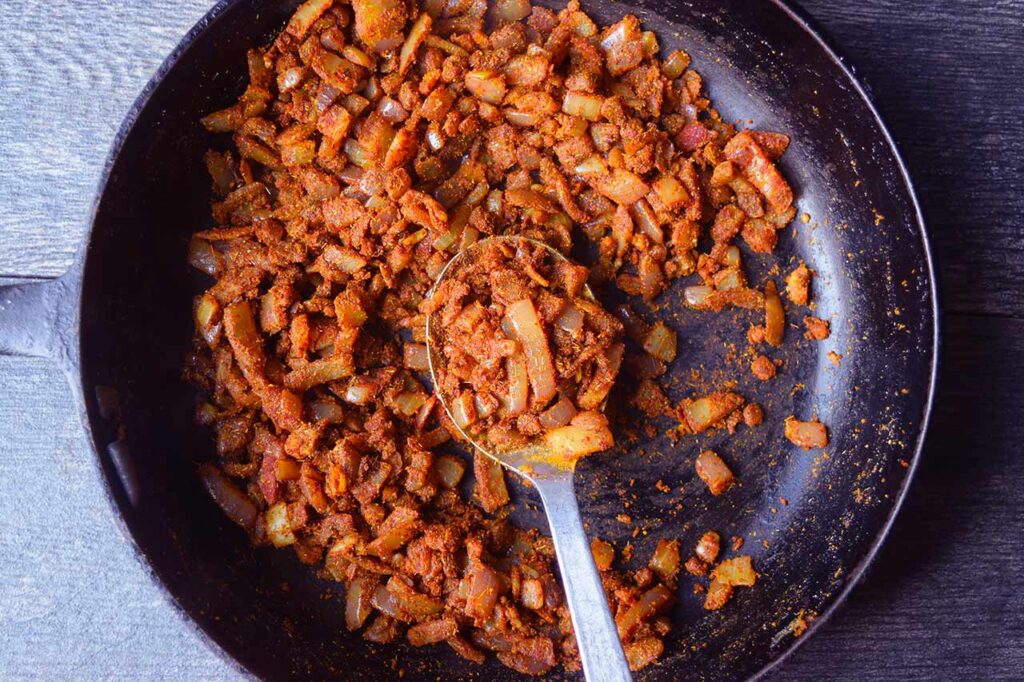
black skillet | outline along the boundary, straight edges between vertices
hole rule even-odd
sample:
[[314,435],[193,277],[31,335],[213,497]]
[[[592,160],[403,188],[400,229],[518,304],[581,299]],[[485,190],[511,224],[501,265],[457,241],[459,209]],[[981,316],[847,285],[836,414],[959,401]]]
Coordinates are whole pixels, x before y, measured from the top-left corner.
[[[750,119],[761,129],[787,131],[795,140],[782,163],[810,220],[786,231],[777,254],[785,271],[802,258],[819,273],[813,285],[818,315],[832,320],[833,336],[823,344],[800,341],[800,313],[791,307],[781,375],[769,385],[758,384],[731,352],[741,352],[749,314],[704,315],[684,309],[677,291],[669,294],[659,314],[681,333],[672,389],[675,399],[739,376],[738,390],[765,405],[767,425],[728,439],[716,434],[673,444],[663,436],[640,438],[619,452],[591,458],[577,471],[578,491],[591,534],[633,545],[637,562],[646,561],[659,537],[678,538],[689,548],[706,528],[742,537],[762,578],[718,613],[704,612],[689,580],[683,579],[665,657],[637,677],[650,680],[749,678],[769,669],[809,635],[793,637],[793,621],[802,613],[814,630],[847,594],[869,564],[900,506],[919,455],[933,394],[938,335],[933,271],[922,217],[903,163],[864,88],[800,12],[779,0],[643,0],[636,6],[591,2],[584,7],[605,24],[632,10],[658,33],[663,50],[681,46],[690,51],[716,105],[729,120]],[[211,433],[191,425],[192,393],[179,377],[191,330],[190,301],[198,283],[184,263],[188,235],[208,223],[209,183],[200,158],[211,141],[196,122],[204,114],[231,103],[243,87],[246,48],[265,43],[283,24],[298,1],[222,0],[183,40],[140,96],[118,134],[96,202],[91,231],[72,271],[55,281],[0,290],[0,352],[55,357],[68,373],[110,497],[145,566],[211,643],[243,669],[264,678],[393,678],[400,666],[408,679],[510,679],[516,676],[492,661],[482,668],[465,663],[446,648],[374,647],[345,632],[339,599],[288,553],[253,549],[203,492],[193,466],[211,451]],[[712,501],[692,472],[694,455],[707,446],[720,451],[743,485]],[[796,450],[782,438],[781,419],[815,413],[831,427],[828,456]],[[756,283],[761,281],[772,259],[744,255]],[[517,515],[523,523],[543,523],[531,504],[519,504]],[[837,367],[825,355],[830,349],[844,356]],[[669,495],[654,488],[659,480],[673,489]],[[533,502],[529,492],[517,489],[518,500]]]

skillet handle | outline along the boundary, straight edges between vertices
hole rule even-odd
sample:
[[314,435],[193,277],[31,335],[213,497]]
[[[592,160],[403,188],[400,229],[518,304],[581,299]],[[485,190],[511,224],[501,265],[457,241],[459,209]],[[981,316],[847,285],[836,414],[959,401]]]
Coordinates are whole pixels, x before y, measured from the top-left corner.
[[0,287],[0,355],[53,358],[59,357],[66,335],[61,324],[64,314],[64,304],[67,299],[68,283],[63,277],[50,280],[33,281]]

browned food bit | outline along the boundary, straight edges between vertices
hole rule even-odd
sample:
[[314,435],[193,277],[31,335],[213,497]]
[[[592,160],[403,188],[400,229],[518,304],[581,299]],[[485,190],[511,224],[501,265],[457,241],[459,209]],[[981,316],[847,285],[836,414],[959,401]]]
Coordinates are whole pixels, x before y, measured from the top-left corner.
[[696,473],[704,481],[712,495],[717,496],[727,491],[735,482],[734,475],[717,453],[709,450],[700,453],[695,462]]
[[757,575],[753,567],[751,556],[739,556],[724,560],[718,564],[712,572],[714,582],[721,582],[733,586],[753,587],[756,582]]
[[774,281],[769,280],[766,284],[764,292],[765,298],[765,325],[764,340],[772,346],[780,346],[784,338],[785,322],[784,310],[781,299],[778,294]]
[[786,293],[791,302],[797,305],[804,306],[808,305],[809,299],[809,289],[812,272],[805,264],[801,264],[789,274],[786,279]]
[[806,316],[803,321],[806,329],[804,336],[808,339],[813,340],[826,340],[830,335],[830,327],[829,322],[814,316]]
[[744,424],[749,427],[753,427],[757,426],[763,422],[764,415],[761,406],[755,403],[749,403],[743,409],[742,416]]
[[691,556],[684,565],[688,573],[695,576],[702,576],[707,575],[709,568],[708,564],[695,556]]
[[767,381],[771,379],[776,375],[777,369],[775,365],[767,356],[761,355],[757,355],[751,364],[751,370],[755,377],[762,381]]
[[702,536],[698,542],[695,549],[695,554],[703,561],[709,564],[713,563],[717,560],[720,549],[721,541],[720,535],[714,531],[707,531]]
[[355,33],[361,42],[375,52],[382,53],[392,50],[402,44],[404,37],[402,31],[407,19],[406,4],[400,0],[352,0],[352,7],[355,17]]
[[721,581],[713,580],[709,586],[705,597],[704,608],[708,610],[717,610],[723,607],[733,595],[733,587],[730,585]]
[[407,635],[409,642],[414,646],[422,646],[448,640],[458,634],[458,625],[454,618],[445,617],[436,620],[423,622],[409,628]]
[[625,645],[624,650],[629,667],[631,671],[639,671],[657,659],[664,652],[664,644],[662,639],[658,637],[647,637]]
[[663,539],[659,541],[655,551],[649,563],[650,569],[654,571],[662,581],[670,583],[674,581],[680,569],[680,559],[679,544],[678,540],[667,540]]
[[612,545],[602,540],[595,538],[591,543],[591,549],[594,556],[595,563],[600,571],[609,570],[615,557],[615,551]]
[[744,400],[740,395],[730,392],[719,392],[694,400],[687,400],[682,404],[681,409],[683,419],[689,428],[696,434],[719,424],[729,415],[742,407]]
[[827,447],[829,441],[827,427],[816,419],[806,422],[797,420],[793,415],[785,419],[785,437],[801,448],[807,450]]
[[507,504],[509,497],[505,481],[503,468],[499,462],[477,450],[473,457],[476,485],[475,489],[478,500],[485,511],[492,512]]

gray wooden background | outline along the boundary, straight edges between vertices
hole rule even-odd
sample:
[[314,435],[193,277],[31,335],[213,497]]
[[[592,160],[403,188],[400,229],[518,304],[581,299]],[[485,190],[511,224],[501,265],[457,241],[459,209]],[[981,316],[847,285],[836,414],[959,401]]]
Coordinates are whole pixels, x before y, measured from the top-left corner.
[[[775,679],[1024,679],[1024,455],[1020,392],[1024,376],[1024,155],[1024,0],[804,0],[803,4],[834,37],[867,79],[904,148],[929,215],[943,283],[946,334],[942,392],[919,480],[878,563],[837,617],[771,676]],[[61,374],[47,362],[0,357],[0,679],[223,679],[237,676],[232,667],[203,645],[151,584],[116,530]],[[103,160],[125,112],[158,64],[210,5],[210,0],[0,0],[0,283],[59,274],[67,268],[84,231]]]

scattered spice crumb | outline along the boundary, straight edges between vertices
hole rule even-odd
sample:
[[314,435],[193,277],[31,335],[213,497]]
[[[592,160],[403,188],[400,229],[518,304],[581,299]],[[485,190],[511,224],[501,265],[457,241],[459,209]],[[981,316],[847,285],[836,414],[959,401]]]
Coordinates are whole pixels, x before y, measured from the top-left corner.
[[830,335],[830,327],[829,322],[814,316],[805,316],[803,320],[806,330],[804,335],[806,339],[815,340],[826,340]]
[[751,370],[755,377],[762,381],[768,381],[775,377],[777,369],[771,359],[764,355],[757,355],[751,364]]

